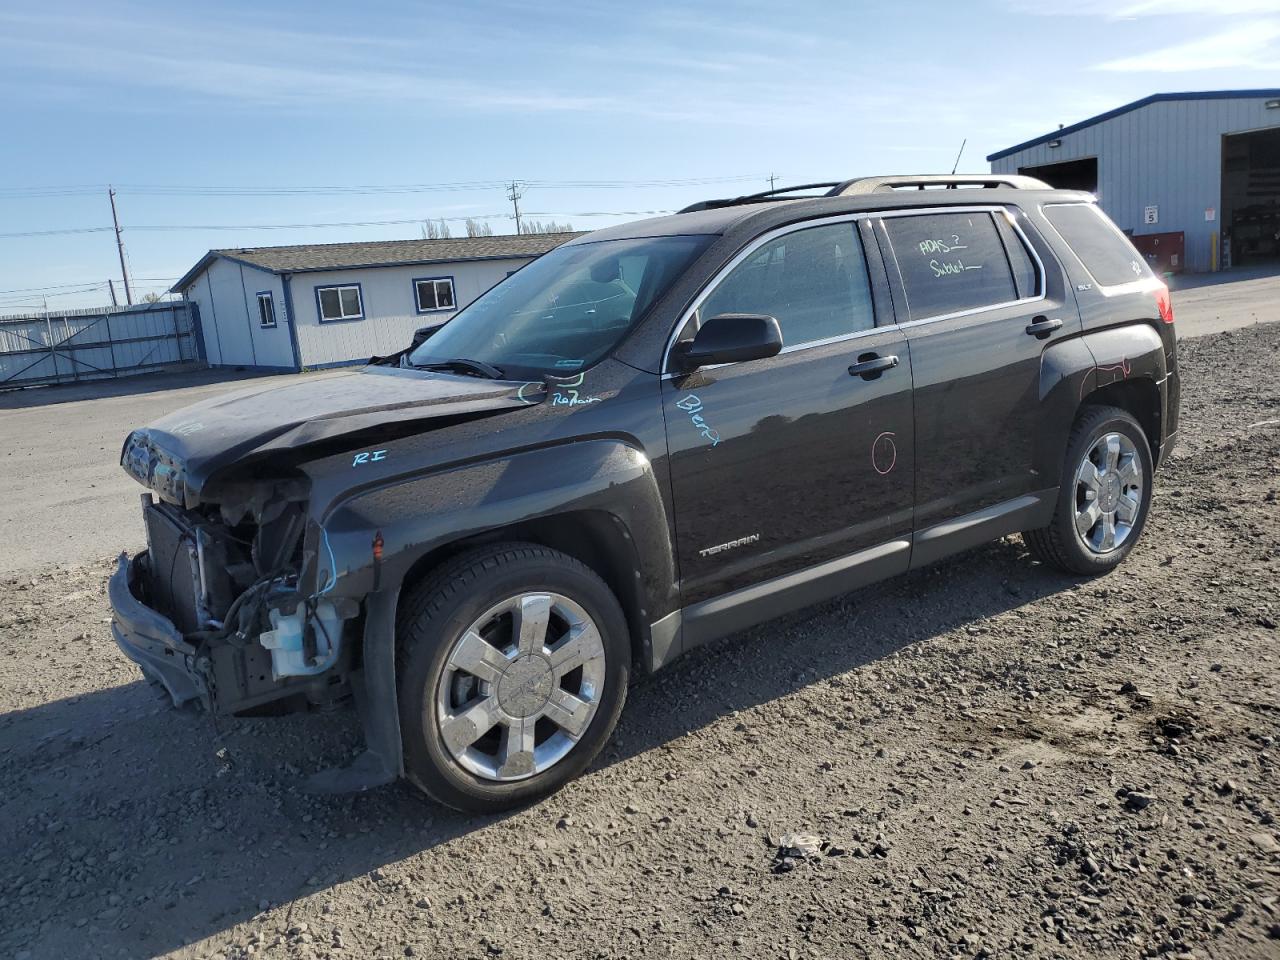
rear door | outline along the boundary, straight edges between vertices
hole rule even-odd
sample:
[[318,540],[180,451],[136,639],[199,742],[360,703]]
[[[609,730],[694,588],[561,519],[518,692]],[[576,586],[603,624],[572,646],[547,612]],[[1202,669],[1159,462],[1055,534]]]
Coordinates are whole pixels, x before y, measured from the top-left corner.
[[[701,319],[734,312],[776,316],[783,334],[784,351],[773,358],[706,368],[664,378],[663,391],[683,600],[686,606],[909,534],[912,499],[912,424],[910,359],[903,334],[891,325],[878,327],[868,263],[857,222],[845,220],[822,225],[790,227],[758,239],[735,259],[701,297],[672,342],[692,337]],[[877,248],[871,233],[872,269],[886,311],[891,307]],[[851,374],[850,366],[893,357],[897,365]],[[908,553],[904,542],[900,558],[904,570]]]
[[[1075,300],[1046,248],[1038,251],[1018,216],[1002,207],[970,207],[885,213],[878,230],[913,359],[916,461],[916,531],[988,508],[997,510],[1031,493],[1056,485],[1059,478],[1036,475],[1035,450],[1041,357],[1049,345],[1080,330]],[[917,544],[917,561],[931,559]],[[1046,258],[1055,266],[1045,269]]]

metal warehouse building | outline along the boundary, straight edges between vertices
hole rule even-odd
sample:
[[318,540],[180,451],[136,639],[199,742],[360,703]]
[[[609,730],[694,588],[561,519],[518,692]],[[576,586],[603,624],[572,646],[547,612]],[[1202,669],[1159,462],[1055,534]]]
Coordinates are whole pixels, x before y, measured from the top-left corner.
[[1159,268],[1200,272],[1261,261],[1280,262],[1280,89],[1156,94],[988,156],[993,173],[1026,173],[1058,187],[1095,192],[1103,208]]
[[211,250],[171,290],[198,307],[199,344],[209,365],[291,370],[343,365],[394,352],[408,346],[416,329],[442,324],[485,291],[528,262],[579,234],[560,233]]

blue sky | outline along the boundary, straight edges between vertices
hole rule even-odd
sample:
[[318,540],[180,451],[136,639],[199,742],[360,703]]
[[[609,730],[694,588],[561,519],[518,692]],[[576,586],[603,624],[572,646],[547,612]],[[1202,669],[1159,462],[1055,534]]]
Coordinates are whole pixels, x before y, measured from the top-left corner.
[[[415,224],[329,228],[146,231],[142,226],[330,223],[504,214],[511,209],[498,181],[661,181],[750,176],[734,183],[609,187],[529,186],[521,208],[589,229],[635,216],[590,217],[582,214],[672,209],[698,198],[764,189],[772,172],[784,183],[888,172],[946,172],[967,137],[962,168],[984,170],[990,152],[1154,92],[1280,86],[1280,0],[1129,0],[914,2],[526,3],[224,3],[213,4],[133,3],[10,3],[0,19],[0,234],[110,226],[105,184],[115,183],[131,269],[142,291],[163,289],[211,247],[418,237]],[[105,290],[31,289],[100,282],[120,274],[111,232],[0,238],[0,313],[49,296],[53,307],[105,303]],[[462,183],[467,189],[246,194],[242,191]],[[512,232],[511,220],[491,220],[497,232]]]

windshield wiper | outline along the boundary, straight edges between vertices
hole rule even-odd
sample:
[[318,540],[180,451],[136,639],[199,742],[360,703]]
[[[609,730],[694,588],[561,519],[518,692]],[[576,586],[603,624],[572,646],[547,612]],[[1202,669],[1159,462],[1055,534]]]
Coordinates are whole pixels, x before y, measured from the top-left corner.
[[505,375],[502,369],[496,366],[485,362],[467,358],[455,358],[444,361],[424,364],[414,364],[415,369],[438,370],[454,370],[477,374],[490,379],[504,379]]

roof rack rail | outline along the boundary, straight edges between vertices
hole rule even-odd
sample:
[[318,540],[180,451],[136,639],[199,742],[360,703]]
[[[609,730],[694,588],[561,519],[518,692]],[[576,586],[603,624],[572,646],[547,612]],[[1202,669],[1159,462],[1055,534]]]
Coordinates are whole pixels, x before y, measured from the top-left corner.
[[1049,184],[1030,176],[1010,174],[971,174],[961,175],[927,174],[911,176],[879,176],[858,178],[846,181],[836,186],[829,192],[827,196],[848,196],[904,190],[978,188],[992,188],[1005,187],[1017,189],[1052,190]]
[[804,190],[814,190],[826,188],[827,192],[815,196],[832,196],[831,190],[843,185],[838,181],[830,181],[783,187],[732,198],[716,199],[696,202],[678,211],[680,213],[685,213],[750,203],[766,202],[775,198],[786,199],[782,195]]
[[[688,213],[746,204],[769,202],[778,199],[812,199],[816,197],[837,197],[910,190],[976,188],[1004,188],[1046,190],[1052,189],[1049,184],[1031,176],[1008,174],[969,174],[963,175],[927,174],[922,175],[877,176],[856,178],[839,182],[818,182],[779,188],[731,198],[700,201],[682,208],[678,213]],[[790,197],[786,195],[808,190],[821,190],[825,188],[825,192],[804,197]]]

